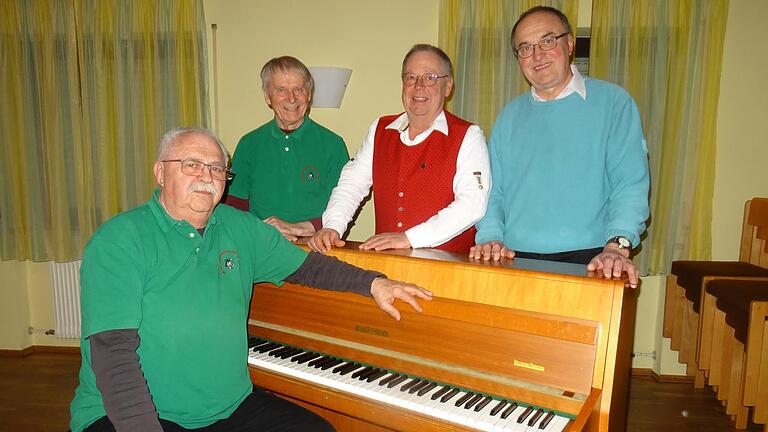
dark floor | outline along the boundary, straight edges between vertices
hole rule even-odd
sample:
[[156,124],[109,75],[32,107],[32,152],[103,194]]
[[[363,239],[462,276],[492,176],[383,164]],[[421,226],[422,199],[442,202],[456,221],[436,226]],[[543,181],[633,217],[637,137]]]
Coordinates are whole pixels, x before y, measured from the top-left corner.
[[[66,431],[69,417],[68,405],[77,383],[77,374],[79,366],[79,356],[67,354],[38,353],[22,358],[0,357],[0,431],[31,432]],[[735,431],[719,403],[715,400],[711,391],[694,389],[692,384],[658,383],[649,378],[635,377],[631,381],[628,423],[627,432],[653,431],[657,432],[676,431],[726,432]],[[747,431],[763,431],[762,427],[750,423]]]

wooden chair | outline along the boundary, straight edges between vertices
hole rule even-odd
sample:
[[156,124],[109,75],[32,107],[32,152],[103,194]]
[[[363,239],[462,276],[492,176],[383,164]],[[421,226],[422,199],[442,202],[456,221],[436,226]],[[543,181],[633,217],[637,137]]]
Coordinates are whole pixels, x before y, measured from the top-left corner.
[[768,278],[713,279],[706,278],[701,307],[702,324],[698,354],[699,367],[707,374],[708,382],[716,390],[718,399],[724,401],[727,414],[731,415],[738,429],[746,428],[749,407],[753,407],[753,423],[760,424],[768,431]]
[[754,198],[746,202],[743,221],[739,261],[676,261],[672,263],[671,275],[667,277],[663,331],[663,336],[671,339],[670,343],[671,349],[679,352],[679,362],[687,364],[687,374],[695,377],[695,386],[701,389],[704,385],[704,374],[700,369],[696,357],[700,328],[700,318],[699,313],[702,295],[702,287],[705,276],[716,277],[768,277],[768,211],[768,198]]

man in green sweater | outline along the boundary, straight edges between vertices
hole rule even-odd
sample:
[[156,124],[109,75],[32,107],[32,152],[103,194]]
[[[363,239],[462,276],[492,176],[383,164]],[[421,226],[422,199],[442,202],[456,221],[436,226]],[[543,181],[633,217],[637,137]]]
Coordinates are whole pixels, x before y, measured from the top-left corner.
[[626,91],[611,83],[584,77],[569,63],[575,46],[570,24],[564,14],[551,7],[535,7],[522,14],[512,30],[512,42],[521,72],[531,84],[531,90],[511,101],[498,116],[493,128],[489,145],[493,185],[486,214],[477,225],[476,244],[470,251],[470,257],[485,260],[518,257],[587,264],[590,271],[599,270],[607,277],[619,277],[626,272],[631,286],[636,288],[638,281],[637,270],[629,257],[632,248],[638,245],[649,214],[648,198],[649,188],[647,148],[637,107]]
[[341,170],[349,159],[347,148],[342,138],[328,129],[313,121],[308,115],[314,88],[314,81],[307,67],[295,57],[283,56],[269,60],[262,68],[261,77],[265,101],[275,114],[273,119],[242,137],[237,146],[232,161],[232,169],[236,174],[230,185],[225,203],[250,212],[276,228],[290,241],[294,241],[299,237],[310,236],[322,227],[321,215],[325,209],[332,190],[337,184]]
[[382,310],[399,320],[400,314],[393,303],[397,297],[420,311],[416,298],[430,299],[431,293],[416,286],[389,280],[379,273],[360,269],[322,254],[306,252],[285,240],[279,233],[250,214],[218,203],[230,174],[226,151],[220,141],[209,131],[201,129],[175,129],[164,135],[153,170],[159,187],[148,203],[115,216],[98,228],[85,249],[81,271],[82,336],[80,382],[71,405],[71,428],[73,432],[141,431],[145,432],[190,430],[227,431],[332,431],[332,426],[309,411],[254,386],[248,375],[246,325],[253,282],[288,282],[370,296]]

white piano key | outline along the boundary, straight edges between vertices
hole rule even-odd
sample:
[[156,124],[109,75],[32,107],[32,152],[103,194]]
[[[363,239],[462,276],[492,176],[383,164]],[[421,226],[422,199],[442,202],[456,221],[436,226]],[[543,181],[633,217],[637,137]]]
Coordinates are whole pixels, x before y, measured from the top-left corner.
[[490,412],[493,408],[498,402],[498,400],[492,400],[479,411],[476,411],[469,419],[471,426],[477,429],[486,431],[491,430],[496,420],[496,418],[490,415]]
[[[515,431],[518,426],[517,420],[521,414],[525,411],[526,407],[524,406],[517,406],[511,414],[505,419],[501,418],[494,426],[492,430],[494,432],[500,432]],[[502,409],[502,414],[504,411]]]
[[[567,417],[556,415],[549,424],[542,432],[559,432],[563,431],[570,421]],[[537,431],[541,431],[540,429]]]

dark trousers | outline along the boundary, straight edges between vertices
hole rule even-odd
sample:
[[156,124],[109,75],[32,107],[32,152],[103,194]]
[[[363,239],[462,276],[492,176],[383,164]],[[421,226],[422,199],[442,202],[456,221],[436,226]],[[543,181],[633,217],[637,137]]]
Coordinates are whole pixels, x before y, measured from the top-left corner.
[[603,251],[602,247],[597,248],[569,251],[546,254],[526,252],[515,252],[515,257],[552,261],[580,264],[587,264],[597,255]]
[[[175,423],[160,418],[163,430],[167,432],[197,431],[204,432],[313,432],[331,432],[335,429],[323,418],[306,409],[254,386],[253,393],[245,399],[229,418],[220,420],[206,427],[194,429],[186,429]],[[115,428],[106,415],[90,425],[85,432],[114,432]]]

